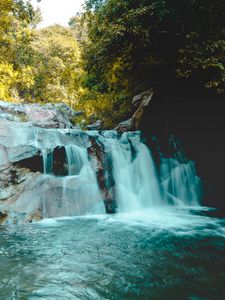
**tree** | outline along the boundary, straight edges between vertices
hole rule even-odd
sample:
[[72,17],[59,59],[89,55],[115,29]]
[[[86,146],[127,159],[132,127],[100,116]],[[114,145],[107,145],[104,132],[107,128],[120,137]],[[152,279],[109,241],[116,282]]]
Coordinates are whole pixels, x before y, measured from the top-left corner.
[[74,31],[58,25],[53,26],[41,30],[35,29],[37,22],[41,20],[40,11],[35,11],[29,1],[19,0],[0,0],[0,34],[0,95],[1,99],[9,101],[50,102],[61,102],[63,101],[72,106],[75,104],[81,90],[80,85],[81,77],[82,73],[80,65],[80,52],[78,44],[74,35]]
[[80,88],[80,83],[82,72],[80,65],[80,50],[72,31],[69,29],[59,25],[54,25],[36,32],[36,36],[31,44],[32,48],[32,63],[35,67],[34,76],[35,83],[31,94],[35,101],[48,102],[64,102],[72,106],[73,106],[79,96]]
[[225,80],[224,53],[225,48],[223,23],[225,18],[224,5],[224,0],[115,0],[87,0],[84,13],[81,17],[87,28],[87,35],[83,42],[83,61],[85,73],[83,81],[87,93],[81,98],[80,106],[87,107],[88,114],[102,119],[106,127],[111,127],[120,120],[128,116],[130,103],[133,95],[153,87],[156,92],[167,88],[183,86],[184,82],[189,82],[191,86],[206,87],[219,93],[223,93]]
[[20,97],[20,92],[31,87],[33,83],[32,73],[32,69],[29,65],[25,63],[25,57],[28,50],[28,46],[32,38],[32,31],[29,26],[33,20],[35,13],[31,5],[28,1],[17,0],[0,0],[0,76],[0,95],[2,100],[18,100]]
[[87,0],[86,5],[86,17],[88,21],[88,36],[89,40],[84,50],[84,57],[86,61],[86,69],[89,75],[87,83],[100,91],[107,91],[111,89],[113,79],[118,73],[112,70],[117,70],[116,66],[120,65],[120,73],[117,82],[127,81],[131,91],[134,86],[136,91],[151,87],[160,87],[165,82],[177,82],[179,78],[191,78],[208,87],[213,88],[219,92],[224,92],[224,28],[223,23],[225,18],[224,1],[220,0],[182,0],[178,1],[174,0],[108,0],[104,1],[98,0]]

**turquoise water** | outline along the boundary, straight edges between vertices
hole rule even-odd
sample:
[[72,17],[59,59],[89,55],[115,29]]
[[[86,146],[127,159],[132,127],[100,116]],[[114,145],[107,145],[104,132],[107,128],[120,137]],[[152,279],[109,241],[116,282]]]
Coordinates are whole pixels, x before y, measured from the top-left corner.
[[111,216],[98,216],[52,219],[48,219],[35,224],[0,226],[0,299],[4,300],[11,299],[42,299],[46,300],[61,299],[113,299],[118,300],[129,299],[148,300],[181,299],[200,300],[225,299],[225,224],[224,219],[210,216],[212,212],[206,210],[172,209],[164,209],[155,210]]

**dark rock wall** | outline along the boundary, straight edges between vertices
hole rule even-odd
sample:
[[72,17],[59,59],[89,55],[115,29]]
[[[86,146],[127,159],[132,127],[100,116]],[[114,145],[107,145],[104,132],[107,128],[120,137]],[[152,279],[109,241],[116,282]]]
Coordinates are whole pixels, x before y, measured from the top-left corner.
[[175,135],[181,142],[187,156],[196,162],[197,171],[199,176],[204,180],[206,193],[203,204],[211,206],[215,206],[225,209],[225,132],[225,127],[224,104],[225,100],[222,95],[216,95],[205,89],[199,90],[199,88],[190,88],[187,86],[179,90],[166,89],[155,94],[151,101],[149,106],[145,110],[140,127],[148,143],[154,148],[158,148],[168,156],[172,156],[169,140],[171,135]]

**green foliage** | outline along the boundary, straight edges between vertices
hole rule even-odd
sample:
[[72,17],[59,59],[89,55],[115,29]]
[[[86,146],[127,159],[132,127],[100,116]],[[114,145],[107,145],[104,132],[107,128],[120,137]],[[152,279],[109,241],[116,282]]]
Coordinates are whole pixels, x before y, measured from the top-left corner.
[[[98,120],[101,120],[105,129],[111,129],[122,120],[127,117],[127,113],[129,109],[129,101],[125,101],[128,99],[128,95],[120,93],[119,95],[116,93],[101,93],[91,90],[86,90],[82,95],[76,107],[79,110],[84,110],[85,113],[85,121],[90,124]],[[84,118],[82,116],[80,120],[81,122]]]
[[0,62],[1,60],[0,69],[0,98],[7,101],[11,100],[18,101],[23,93],[31,88],[34,84],[33,75],[33,67],[27,63],[26,58],[30,50],[29,45],[33,37],[32,31],[29,26],[33,21],[35,13],[31,5],[28,1],[17,0],[0,0]]
[[81,81],[82,71],[80,65],[80,51],[72,30],[59,26],[54,26],[40,30],[35,30],[36,23],[41,20],[40,11],[34,11],[29,1],[17,0],[0,0],[0,79],[0,96],[1,100],[14,101],[45,102],[65,102],[71,106],[75,105],[81,89]]
[[79,95],[81,88],[81,84],[80,84],[82,73],[80,65],[80,53],[78,45],[71,30],[58,25],[56,25],[37,31],[36,33],[36,37],[31,44],[33,54],[32,61],[35,66],[34,77],[35,82],[32,93],[35,101],[48,102],[65,102],[71,106],[74,105]]
[[5,63],[1,63],[0,66],[0,99],[6,100],[10,100],[19,101],[20,97],[18,91],[29,89],[34,85],[34,82],[32,68],[28,66],[29,67],[24,67],[17,71],[14,70],[13,65]]
[[[35,29],[36,25],[41,19],[40,11],[35,11],[29,1],[21,0],[0,0],[0,99],[11,101],[46,102],[64,102],[77,109],[85,110],[86,121],[93,122],[100,118],[104,123],[105,128],[112,128],[122,119],[128,117],[130,102],[133,95],[150,88],[162,89],[166,86],[177,86],[186,79],[199,87],[204,86],[218,93],[224,93],[225,85],[225,62],[224,21],[225,17],[224,0],[86,0],[84,13],[74,16],[70,21],[70,29],[57,25],[39,30]],[[83,115],[79,120],[83,122]]]
[[179,60],[180,68],[177,69],[177,76],[183,78],[189,78],[193,77],[197,78],[201,78],[202,81],[207,88],[214,89],[219,93],[224,93],[225,83],[225,67],[224,63],[225,57],[225,39],[209,40],[201,42],[199,35],[194,32],[186,36],[187,41],[188,41],[185,47],[179,50]]
[[181,78],[189,77],[210,88],[214,88],[219,92],[224,91],[224,28],[223,24],[225,17],[223,0],[182,0],[178,1],[174,0],[109,0],[103,1],[87,0],[86,5],[86,17],[88,24],[88,40],[84,52],[85,68],[91,79],[90,83],[101,92],[108,92],[117,90],[117,84],[111,85],[115,63],[121,61],[120,72],[117,82],[120,83],[126,81],[130,91],[135,92],[151,87],[161,87],[164,81],[174,82]]
[[84,15],[80,14],[78,14],[76,15],[70,19],[69,24],[70,27],[74,35],[77,42],[81,45],[87,40],[87,23],[84,17]]

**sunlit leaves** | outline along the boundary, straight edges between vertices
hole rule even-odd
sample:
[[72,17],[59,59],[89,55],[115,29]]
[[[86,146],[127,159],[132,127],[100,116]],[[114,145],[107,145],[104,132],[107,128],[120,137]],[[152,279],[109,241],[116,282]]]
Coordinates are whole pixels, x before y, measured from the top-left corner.
[[80,50],[72,31],[59,25],[55,25],[41,30],[36,33],[36,37],[31,44],[33,51],[33,64],[35,67],[35,82],[33,94],[36,101],[49,102],[65,102],[71,105],[75,104],[79,95],[81,75],[82,71],[80,65]]

